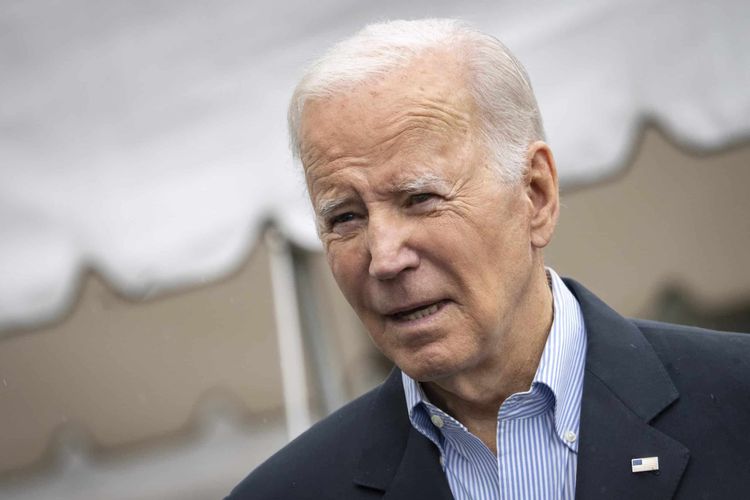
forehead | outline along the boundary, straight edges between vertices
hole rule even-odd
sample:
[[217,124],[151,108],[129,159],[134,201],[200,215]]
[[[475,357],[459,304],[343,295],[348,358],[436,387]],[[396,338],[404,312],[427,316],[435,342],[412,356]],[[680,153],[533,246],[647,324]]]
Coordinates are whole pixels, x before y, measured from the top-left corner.
[[477,115],[474,102],[468,88],[466,67],[453,53],[445,51],[428,51],[411,61],[407,66],[367,80],[333,96],[308,100],[302,113],[300,130],[302,162],[307,174],[321,163],[331,162],[341,158],[401,152],[415,146],[414,142],[422,143],[432,141],[439,143],[467,134],[474,125]]

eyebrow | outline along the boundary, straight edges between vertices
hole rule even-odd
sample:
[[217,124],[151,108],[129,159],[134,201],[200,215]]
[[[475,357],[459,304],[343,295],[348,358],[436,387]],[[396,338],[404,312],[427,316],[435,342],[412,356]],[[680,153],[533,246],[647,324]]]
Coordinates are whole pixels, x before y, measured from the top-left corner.
[[320,201],[317,205],[317,209],[318,217],[325,220],[333,213],[337,211],[341,206],[345,205],[350,202],[350,197],[345,197],[324,199]]
[[[418,193],[426,190],[435,189],[446,191],[449,189],[449,183],[441,177],[432,173],[427,173],[399,182],[398,182],[387,190],[391,193]],[[330,215],[338,210],[343,206],[351,202],[351,196],[346,195],[341,197],[325,198],[318,202],[316,211],[320,219],[326,220]]]
[[423,174],[396,184],[392,190],[390,191],[398,193],[412,193],[419,192],[431,189],[436,189],[447,190],[450,184],[443,178],[433,173],[429,172],[424,174]]

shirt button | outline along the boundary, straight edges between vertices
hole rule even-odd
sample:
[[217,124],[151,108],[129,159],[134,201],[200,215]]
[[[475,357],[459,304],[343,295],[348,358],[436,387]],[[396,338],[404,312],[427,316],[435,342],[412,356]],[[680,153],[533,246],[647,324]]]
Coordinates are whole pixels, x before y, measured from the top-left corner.
[[576,433],[572,431],[566,431],[564,435],[564,440],[569,443],[572,443],[576,441],[577,437]]
[[437,415],[432,415],[431,418],[432,423],[439,429],[443,427],[444,423],[441,417]]
[[440,456],[439,462],[442,467],[446,467],[445,466],[446,461],[444,456]]

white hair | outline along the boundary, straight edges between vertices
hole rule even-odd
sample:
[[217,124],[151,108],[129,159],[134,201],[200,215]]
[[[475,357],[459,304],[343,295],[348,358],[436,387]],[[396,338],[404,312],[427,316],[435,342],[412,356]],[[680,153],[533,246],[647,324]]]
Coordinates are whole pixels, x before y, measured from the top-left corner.
[[532,141],[544,139],[544,131],[538,107],[527,73],[521,64],[500,41],[461,21],[450,19],[426,19],[411,21],[402,20],[370,24],[352,36],[335,45],[309,68],[295,89],[290,104],[288,115],[291,148],[296,159],[301,157],[302,144],[299,129],[305,103],[311,99],[329,97],[346,91],[361,82],[407,66],[418,55],[428,49],[446,49],[455,52],[465,64],[469,75],[469,91],[480,111],[479,121],[480,137],[494,155],[495,166],[502,180],[509,183],[518,183],[523,176],[528,146]]

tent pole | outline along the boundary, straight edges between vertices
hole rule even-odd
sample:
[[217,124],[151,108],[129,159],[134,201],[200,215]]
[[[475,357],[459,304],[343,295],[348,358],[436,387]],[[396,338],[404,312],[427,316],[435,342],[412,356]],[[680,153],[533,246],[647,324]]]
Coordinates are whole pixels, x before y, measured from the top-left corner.
[[269,228],[265,234],[265,240],[269,251],[270,267],[277,338],[279,349],[287,432],[290,441],[309,427],[311,420],[308,402],[307,384],[303,348],[302,336],[297,299],[292,252],[288,241],[274,228]]

